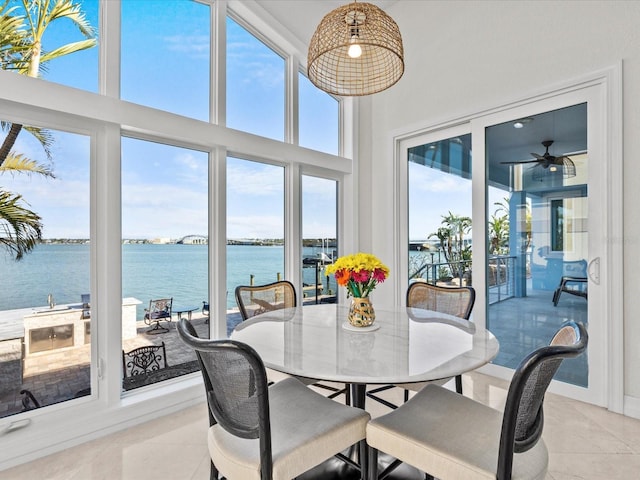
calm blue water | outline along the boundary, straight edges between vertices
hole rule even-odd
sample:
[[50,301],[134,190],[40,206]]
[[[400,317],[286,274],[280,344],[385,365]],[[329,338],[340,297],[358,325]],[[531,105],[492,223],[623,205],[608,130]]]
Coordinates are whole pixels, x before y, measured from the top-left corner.
[[[52,293],[57,304],[79,303],[81,294],[90,292],[89,265],[90,246],[86,244],[60,244],[56,245],[39,245],[20,262],[16,262],[2,252],[0,256],[0,310],[46,306],[48,293]],[[139,317],[151,298],[173,297],[175,306],[201,306],[208,296],[207,269],[207,245],[165,245],[129,244],[123,246],[123,297],[136,297],[144,303],[138,309]],[[250,274],[254,275],[255,284],[269,283],[277,280],[278,272],[284,273],[284,247],[244,246],[228,245],[227,250],[228,261],[227,298],[227,308],[235,308],[234,290],[237,285],[250,283]],[[303,268],[303,282],[310,284],[314,282],[315,268]],[[305,248],[303,255],[313,255],[321,249]],[[320,279],[326,286],[327,278],[320,272]],[[335,284],[332,277],[331,288],[335,291]]]

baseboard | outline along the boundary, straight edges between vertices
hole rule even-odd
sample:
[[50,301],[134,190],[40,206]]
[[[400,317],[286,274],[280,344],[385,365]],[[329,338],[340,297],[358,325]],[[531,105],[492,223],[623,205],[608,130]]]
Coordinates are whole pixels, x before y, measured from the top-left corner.
[[625,416],[628,416],[633,418],[640,419],[640,398],[626,395],[624,397],[624,403],[623,412]]

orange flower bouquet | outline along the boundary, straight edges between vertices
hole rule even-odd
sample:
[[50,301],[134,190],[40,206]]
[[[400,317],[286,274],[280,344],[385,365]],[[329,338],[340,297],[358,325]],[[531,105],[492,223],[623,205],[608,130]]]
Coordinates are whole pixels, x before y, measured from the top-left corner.
[[325,272],[327,276],[334,274],[338,285],[343,286],[347,288],[347,297],[352,296],[356,298],[366,298],[375,288],[378,283],[382,283],[389,276],[389,268],[385,265],[375,256],[371,254],[361,253],[345,256],[338,258],[336,262],[326,267]]

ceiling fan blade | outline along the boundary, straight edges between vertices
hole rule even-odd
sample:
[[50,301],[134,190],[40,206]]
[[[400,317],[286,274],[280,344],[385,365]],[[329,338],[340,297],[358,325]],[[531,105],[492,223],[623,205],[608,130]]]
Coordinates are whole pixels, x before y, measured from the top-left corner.
[[545,160],[545,156],[542,156],[538,154],[534,153],[529,153],[537,159],[540,160]]
[[509,164],[513,165],[531,163],[538,163],[542,160],[544,160],[544,158],[543,158],[539,160],[538,159],[534,160],[521,161],[507,162],[499,162],[502,164]]

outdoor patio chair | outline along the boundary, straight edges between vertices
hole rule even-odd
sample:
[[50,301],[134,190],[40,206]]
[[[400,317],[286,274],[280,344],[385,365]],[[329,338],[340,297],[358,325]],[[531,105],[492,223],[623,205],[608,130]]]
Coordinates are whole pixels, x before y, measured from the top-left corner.
[[89,319],[91,310],[90,309],[90,294],[81,294],[82,312],[82,319]]
[[22,412],[38,408],[42,407],[39,402],[31,391],[27,389],[23,389],[19,392],[23,396],[21,400],[22,406]]
[[160,321],[171,321],[172,315],[172,298],[164,298],[162,299],[150,300],[149,306],[146,310],[145,308],[144,321],[149,326],[154,325],[145,332],[148,334],[157,334],[169,332],[168,328],[161,326]]
[[437,385],[429,384],[406,403],[392,412],[371,421],[367,428],[367,442],[371,448],[369,454],[369,473],[371,479],[378,478],[377,451],[385,452],[396,459],[380,474],[381,478],[403,462],[425,472],[427,479],[438,478],[442,480],[457,479],[544,479],[548,464],[548,451],[541,437],[543,428],[543,402],[545,393],[554,375],[564,359],[578,356],[586,350],[588,338],[585,326],[572,321],[561,327],[548,346],[538,348],[521,361],[510,383],[504,411],[500,412],[481,403]]
[[[243,321],[254,316],[270,311],[287,308],[292,308],[297,306],[297,297],[295,288],[291,282],[284,280],[262,285],[238,286],[235,290],[235,296]],[[348,384],[343,388],[338,388],[315,381],[317,380],[301,377],[295,377],[303,383],[307,385],[312,385],[333,392],[328,398],[334,398],[341,394],[345,395],[346,403],[350,405],[350,390]],[[267,369],[270,382],[276,382],[291,376],[271,369]]]
[[[430,310],[455,316],[468,320],[475,302],[475,290],[471,287],[446,287],[433,285],[425,282],[415,282],[408,287],[405,306]],[[404,388],[404,401],[408,401],[409,391],[419,391],[429,383],[435,383],[439,385],[443,385],[452,379],[447,378],[432,382],[424,382],[381,386],[367,392],[367,396],[393,409],[398,408],[396,405],[376,395],[376,394],[394,387]],[[458,394],[463,394],[461,374],[455,377],[456,390]]]
[[362,478],[366,478],[367,445],[364,440],[366,425],[370,418],[368,412],[335,402],[307,388],[295,378],[289,378],[268,387],[265,367],[257,352],[247,344],[231,340],[207,340],[197,338],[189,333],[191,329],[187,319],[180,319],[177,325],[178,334],[187,345],[194,349],[201,365],[209,412],[215,423],[209,427],[207,438],[212,465],[210,479],[218,479],[218,473],[230,480],[288,480],[295,478],[335,455],[354,466],[354,462],[340,453],[357,443],[359,450]]
[[558,286],[554,292],[552,300],[554,307],[558,304],[560,297],[563,292],[573,295],[579,296],[588,299],[588,294],[587,289],[588,285],[587,270],[587,262],[584,260],[572,261],[567,261],[563,262],[563,273]]
[[145,374],[163,369],[168,366],[167,361],[165,344],[163,341],[160,345],[147,345],[136,348],[128,352],[122,351],[123,361],[123,374],[124,378]]

